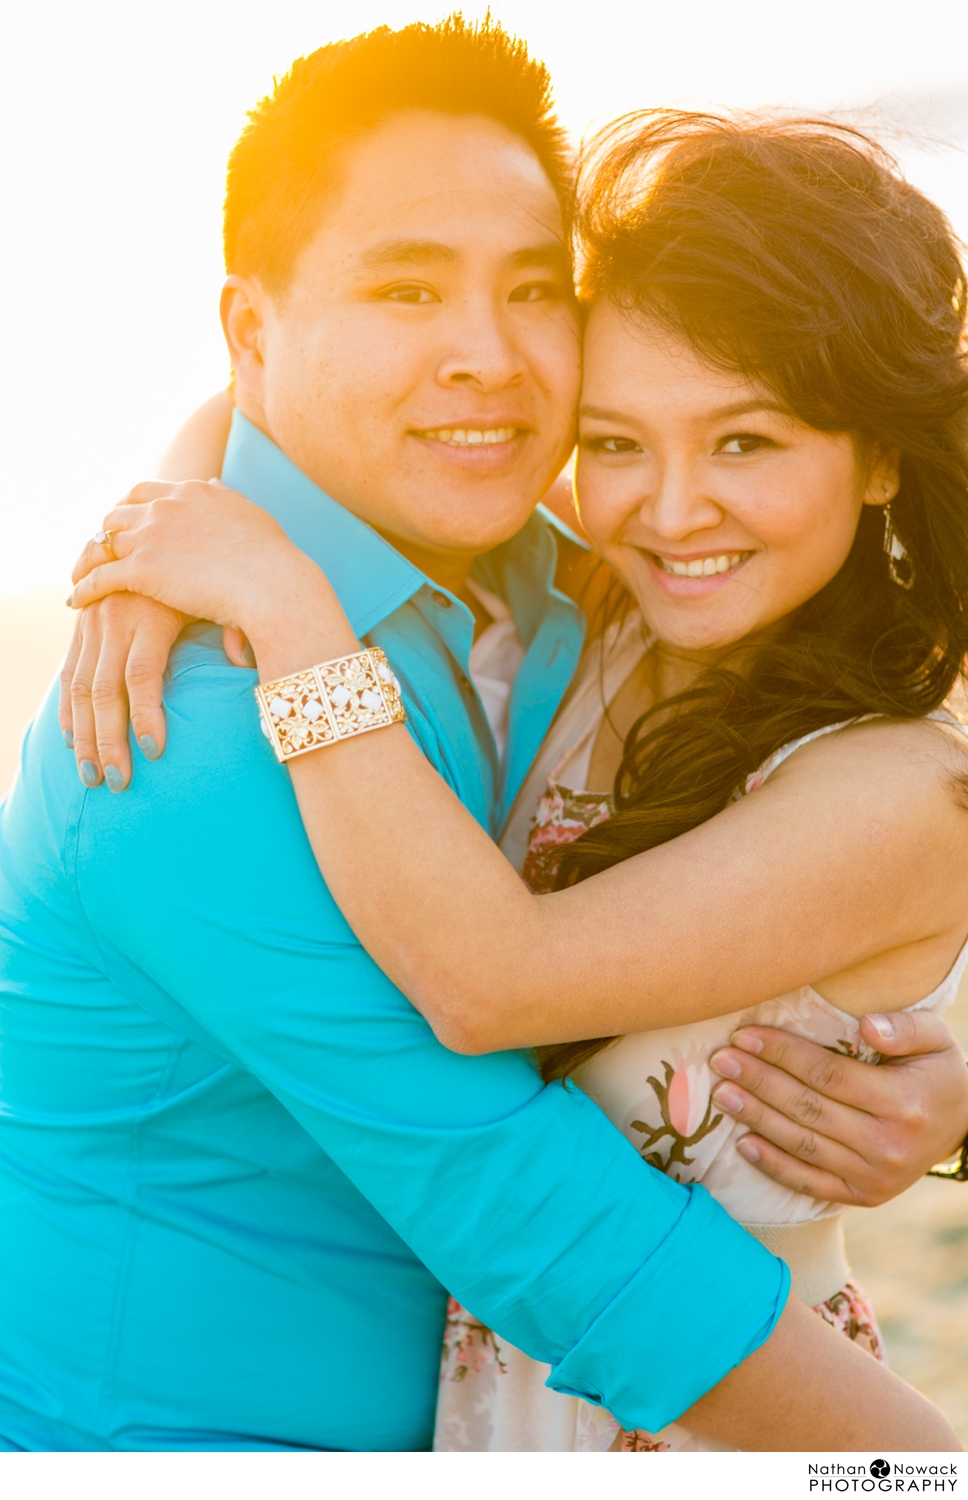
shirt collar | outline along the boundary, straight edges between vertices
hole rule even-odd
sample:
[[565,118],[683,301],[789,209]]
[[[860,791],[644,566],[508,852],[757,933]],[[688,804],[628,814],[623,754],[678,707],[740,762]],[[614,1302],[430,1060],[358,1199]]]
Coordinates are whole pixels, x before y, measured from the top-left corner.
[[[233,418],[222,471],[222,481],[265,509],[278,521],[292,541],[326,573],[357,635],[363,637],[426,587],[436,596],[444,592],[365,522],[321,490],[266,436],[236,409]],[[559,598],[553,584],[557,550],[553,536],[556,531],[585,546],[558,517],[539,504],[518,534],[475,560],[474,573],[486,587],[506,598],[524,646],[528,647],[544,614],[549,593]],[[474,620],[463,603],[450,595],[471,631],[466,642],[450,644],[465,670]]]
[[326,573],[358,637],[364,636],[413,596],[428,582],[424,575],[365,522],[330,497],[314,483],[270,440],[236,409],[233,419],[222,471],[223,482],[263,508],[277,520],[291,540]]

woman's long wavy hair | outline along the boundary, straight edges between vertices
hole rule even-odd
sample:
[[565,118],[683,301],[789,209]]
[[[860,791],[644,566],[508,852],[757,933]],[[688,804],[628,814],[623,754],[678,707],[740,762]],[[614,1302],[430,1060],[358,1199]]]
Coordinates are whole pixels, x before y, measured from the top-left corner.
[[[722,810],[754,769],[786,742],[828,724],[871,713],[911,719],[939,707],[956,682],[968,649],[968,381],[964,343],[966,279],[952,231],[940,210],[901,178],[892,160],[864,134],[825,121],[727,117],[662,110],[634,114],[619,120],[594,141],[580,172],[578,218],[582,297],[588,305],[606,297],[631,318],[644,318],[685,337],[702,360],[758,383],[815,430],[853,434],[861,455],[872,443],[899,450],[901,483],[890,512],[915,574],[909,592],[892,581],[883,547],[884,513],[865,505],[851,551],[836,577],[794,614],[781,635],[704,670],[689,690],[650,709],[631,729],[615,784],[616,814],[565,848],[557,873],[561,888],[683,834]],[[543,1076],[561,1079],[612,1038],[540,1048]]]

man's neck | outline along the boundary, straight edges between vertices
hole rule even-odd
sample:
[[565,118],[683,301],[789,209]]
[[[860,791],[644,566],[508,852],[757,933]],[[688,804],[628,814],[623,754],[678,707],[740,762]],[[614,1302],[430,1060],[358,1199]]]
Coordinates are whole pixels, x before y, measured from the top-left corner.
[[[476,554],[429,549],[376,528],[384,539],[430,579],[460,599],[473,612],[478,629],[490,622],[490,617],[466,585]],[[235,403],[242,414],[271,441],[276,442],[262,406],[245,393],[237,390],[234,394]]]
[[416,543],[398,537],[388,532],[380,531],[381,536],[431,580],[461,600],[471,611],[475,618],[475,634],[492,622],[480,601],[468,587],[469,574],[476,555],[463,552],[451,552],[425,548]]

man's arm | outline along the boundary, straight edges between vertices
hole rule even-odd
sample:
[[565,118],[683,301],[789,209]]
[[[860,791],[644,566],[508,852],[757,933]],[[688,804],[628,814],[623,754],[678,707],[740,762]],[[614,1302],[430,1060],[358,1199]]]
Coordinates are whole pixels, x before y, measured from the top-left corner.
[[[528,1062],[516,1053],[464,1059],[440,1046],[430,1028],[362,950],[323,884],[303,830],[287,773],[278,767],[252,713],[253,674],[232,668],[196,644],[183,649],[165,702],[173,730],[167,756],[140,769],[125,797],[89,794],[81,824],[77,876],[82,905],[114,983],[128,990],[131,964],[147,975],[215,1039],[219,1047],[272,1091],[450,1291],[517,1345],[556,1367],[568,1360],[565,1378],[581,1394],[610,1396],[619,1365],[641,1394],[621,1414],[632,1425],[661,1425],[679,1413],[768,1337],[787,1295],[783,1267],[733,1224],[703,1191],[690,1193],[648,1168],[592,1102],[579,1093],[544,1087]],[[679,1326],[687,1290],[695,1309],[688,1331]],[[646,1370],[663,1368],[660,1385]]]

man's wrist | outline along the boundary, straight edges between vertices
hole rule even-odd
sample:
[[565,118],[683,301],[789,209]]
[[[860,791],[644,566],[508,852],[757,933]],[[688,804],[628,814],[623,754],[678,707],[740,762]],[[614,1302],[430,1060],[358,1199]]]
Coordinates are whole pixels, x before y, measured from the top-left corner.
[[961,1124],[963,1131],[957,1142],[942,1161],[930,1168],[926,1175],[961,1182],[968,1181],[968,1120],[962,1119]]

